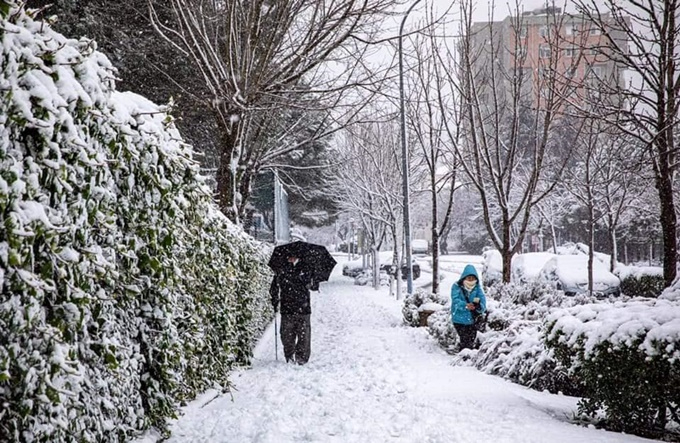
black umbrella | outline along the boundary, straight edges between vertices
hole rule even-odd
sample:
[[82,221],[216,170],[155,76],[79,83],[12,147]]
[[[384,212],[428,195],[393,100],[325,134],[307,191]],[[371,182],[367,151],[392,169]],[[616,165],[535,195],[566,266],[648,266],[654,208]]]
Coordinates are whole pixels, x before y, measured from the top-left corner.
[[309,243],[300,241],[290,243],[280,245],[275,248],[269,261],[268,265],[273,271],[277,272],[285,266],[289,257],[293,256],[298,258],[312,270],[314,282],[327,281],[334,267],[337,263],[336,261],[324,246]]

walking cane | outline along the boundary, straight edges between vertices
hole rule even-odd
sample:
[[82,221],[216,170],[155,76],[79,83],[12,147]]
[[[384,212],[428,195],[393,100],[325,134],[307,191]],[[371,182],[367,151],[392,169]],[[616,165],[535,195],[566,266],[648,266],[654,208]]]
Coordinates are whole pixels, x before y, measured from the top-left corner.
[[275,316],[274,320],[275,326],[275,356],[277,362],[278,360],[278,333],[277,318],[277,314],[275,311]]

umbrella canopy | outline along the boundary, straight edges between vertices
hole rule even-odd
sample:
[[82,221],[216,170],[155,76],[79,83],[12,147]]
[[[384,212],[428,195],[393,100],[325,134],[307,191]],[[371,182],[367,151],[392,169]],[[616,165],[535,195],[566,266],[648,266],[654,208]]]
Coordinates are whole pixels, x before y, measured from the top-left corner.
[[298,258],[312,270],[314,281],[318,282],[323,281],[327,281],[333,269],[337,262],[324,246],[299,241],[276,246],[267,265],[276,273],[286,265],[288,257],[294,256]]

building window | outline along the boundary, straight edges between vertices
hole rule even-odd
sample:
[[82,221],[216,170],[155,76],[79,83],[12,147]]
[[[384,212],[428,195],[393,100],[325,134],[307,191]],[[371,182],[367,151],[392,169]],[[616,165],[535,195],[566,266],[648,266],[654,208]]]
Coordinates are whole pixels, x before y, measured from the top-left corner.
[[591,66],[588,71],[590,76],[594,77],[601,80],[604,74],[604,67],[602,66]]
[[564,50],[564,56],[567,57],[574,57],[578,55],[578,49],[575,47],[569,47]]
[[528,76],[530,71],[529,71],[525,68],[520,67],[516,67],[514,70],[514,76],[516,79],[520,79],[520,81],[523,81]]
[[516,51],[515,54],[517,59],[521,59],[527,56],[527,47],[523,45],[516,47]]
[[515,28],[515,30],[517,34],[520,38],[526,38],[528,33],[527,27],[525,26],[521,26],[519,29]]
[[575,67],[570,67],[566,70],[565,75],[566,78],[571,79],[575,77],[577,72],[577,67],[573,66]]
[[540,45],[539,48],[539,58],[550,58],[551,56],[551,50],[550,46],[546,45]]
[[568,36],[574,36],[578,34],[578,26],[574,24],[567,24],[565,28],[565,34]]
[[554,72],[552,69],[543,67],[538,69],[538,80],[542,85],[551,84],[555,79]]
[[598,50],[595,48],[590,48],[585,52],[589,55],[594,56],[598,54]]
[[547,37],[548,35],[548,28],[547,26],[543,26],[539,28],[539,35],[542,37]]
[[595,27],[591,27],[589,31],[589,33],[592,37],[593,36],[601,35],[601,32],[599,28]]

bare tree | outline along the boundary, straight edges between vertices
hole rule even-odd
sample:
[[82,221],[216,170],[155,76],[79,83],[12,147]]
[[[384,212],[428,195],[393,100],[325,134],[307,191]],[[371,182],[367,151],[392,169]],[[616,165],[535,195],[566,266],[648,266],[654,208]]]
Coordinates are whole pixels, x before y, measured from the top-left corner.
[[[412,92],[407,107],[407,114],[415,144],[420,150],[415,156],[425,171],[426,189],[430,196],[430,225],[432,253],[432,294],[438,294],[440,277],[439,270],[440,242],[443,233],[448,232],[452,219],[451,215],[453,207],[458,165],[453,145],[460,141],[460,133],[455,129],[460,129],[461,111],[457,108],[461,105],[451,90],[447,90],[446,76],[438,54],[443,51],[435,33],[431,32],[427,36],[414,39],[412,56],[407,63],[410,64],[409,75]],[[444,118],[448,118],[450,127],[455,128],[451,133],[446,131]],[[443,203],[443,216],[440,220],[439,204]]]
[[599,170],[601,186],[595,189],[596,198],[601,216],[598,221],[607,231],[611,254],[610,271],[613,271],[619,258],[618,243],[619,237],[618,230],[620,225],[628,216],[639,200],[649,182],[640,169],[643,164],[636,140],[621,134],[615,128],[607,127],[606,122],[598,137],[599,141],[597,148],[601,153],[597,158],[601,163]]
[[[510,282],[512,256],[521,248],[534,207],[554,188],[559,179],[569,153],[568,140],[575,136],[560,116],[564,105],[558,80],[559,72],[559,44],[556,31],[560,25],[560,15],[545,14],[546,31],[540,54],[528,54],[523,16],[518,13],[505,23],[488,22],[481,26],[472,24],[472,2],[464,1],[461,5],[461,33],[456,50],[451,57],[450,82],[456,86],[463,104],[463,142],[457,150],[462,167],[481,196],[483,218],[492,242],[500,252],[503,260],[503,281]],[[525,69],[527,57],[539,57],[540,69],[535,73]],[[447,124],[451,134],[456,129]]]
[[[228,216],[237,222],[248,190],[240,183],[264,164],[303,145],[306,140],[316,140],[334,133],[359,110],[341,107],[351,90],[370,87],[371,75],[363,70],[361,59],[379,21],[396,0],[341,0],[330,2],[311,0],[274,1],[270,0],[169,0],[165,2],[174,15],[173,25],[169,26],[159,18],[157,0],[147,0],[154,26],[201,74],[210,93],[205,106],[215,115],[221,138],[221,149],[216,179],[219,204]],[[247,137],[257,133],[251,129],[263,121],[262,113],[281,109],[323,112],[323,116],[304,139],[286,137],[299,128],[298,119],[293,115],[283,137],[289,143],[277,145],[262,143]],[[254,156],[248,156],[249,150],[264,147],[272,148],[265,153]]]
[[677,271],[677,220],[675,196],[673,191],[677,162],[678,149],[675,133],[678,123],[680,100],[680,22],[677,15],[680,5],[679,0],[651,0],[644,2],[633,0],[576,0],[577,9],[594,24],[587,32],[602,33],[604,44],[589,49],[610,60],[614,60],[621,68],[627,70],[631,77],[628,83],[612,83],[608,95],[619,96],[624,106],[599,106],[592,109],[584,109],[588,114],[607,119],[621,131],[638,140],[646,148],[652,168],[660,206],[660,221],[663,233],[663,256],[664,278],[667,287],[675,279]]
[[598,200],[596,189],[606,187],[610,178],[607,173],[607,147],[602,147],[601,142],[602,120],[588,119],[583,122],[586,127],[581,138],[577,142],[578,146],[574,153],[575,165],[566,172],[565,179],[569,192],[582,204],[586,211],[586,221],[588,236],[588,292],[592,295],[593,287],[593,268],[595,236],[595,228],[598,221],[604,214],[598,213],[596,204]]
[[[374,275],[377,279],[378,251],[385,236],[389,237],[395,246],[392,264],[397,267],[398,277],[400,272],[399,247],[401,240],[401,218],[403,201],[401,192],[400,147],[399,132],[395,121],[382,123],[377,122],[355,126],[351,132],[346,130],[346,135],[342,148],[338,153],[339,158],[335,182],[330,188],[337,198],[338,205],[342,211],[360,220],[367,234],[367,239],[373,252]],[[401,292],[400,278],[397,278],[397,289],[398,299]]]
[[565,190],[563,186],[559,186],[535,206],[535,211],[532,216],[536,217],[535,225],[539,226],[539,231],[545,223],[550,233],[551,247],[554,253],[556,253],[558,244],[557,234],[561,226],[560,220],[567,214],[573,202],[573,197]]

